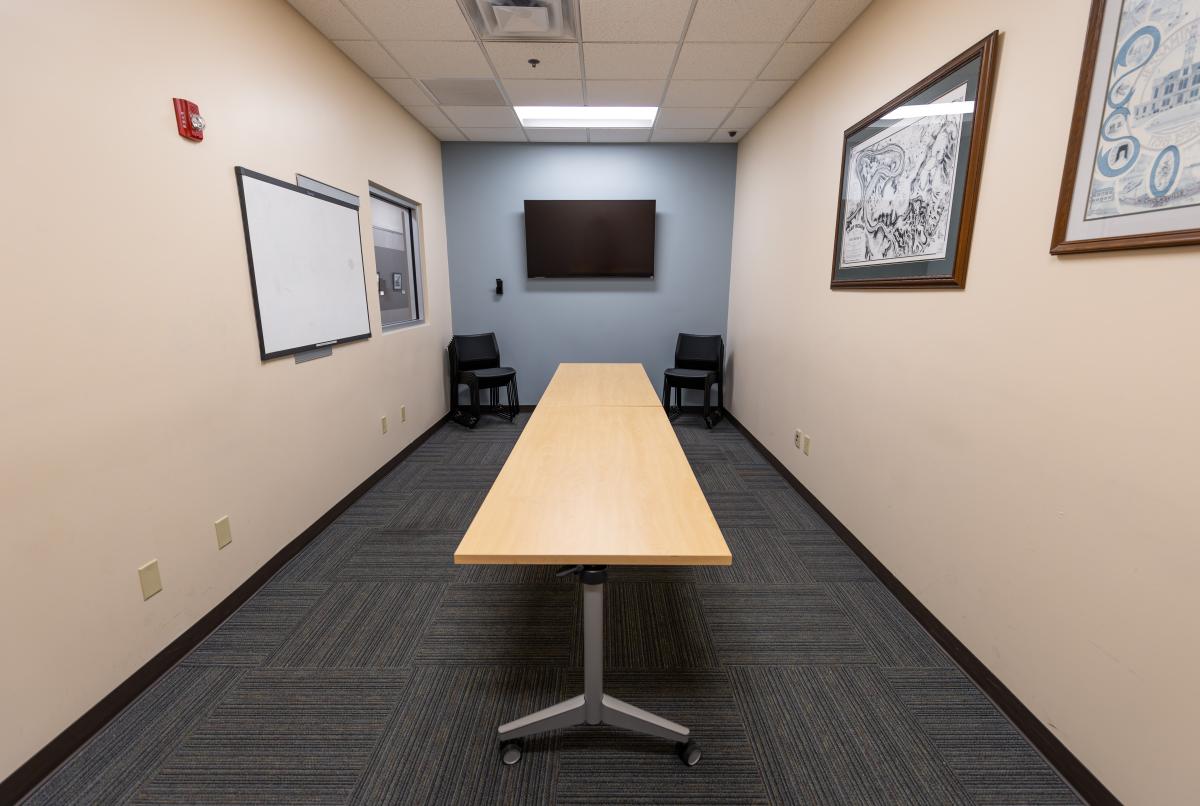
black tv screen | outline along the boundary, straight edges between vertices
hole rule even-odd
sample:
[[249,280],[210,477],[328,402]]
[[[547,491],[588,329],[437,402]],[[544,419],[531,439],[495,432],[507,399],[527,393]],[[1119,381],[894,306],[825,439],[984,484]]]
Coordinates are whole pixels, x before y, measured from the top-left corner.
[[652,277],[654,272],[655,200],[526,200],[524,204],[528,278],[569,277]]

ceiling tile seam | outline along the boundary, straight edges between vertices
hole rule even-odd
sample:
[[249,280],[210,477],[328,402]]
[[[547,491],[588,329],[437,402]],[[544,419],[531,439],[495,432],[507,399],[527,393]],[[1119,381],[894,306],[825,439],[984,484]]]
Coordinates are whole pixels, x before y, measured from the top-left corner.
[[[684,44],[686,36],[696,10],[699,0],[693,0],[682,27],[680,36],[676,44],[676,48],[666,79],[658,105],[660,112],[664,105],[678,60]],[[653,132],[658,130],[658,121],[662,116],[658,114],[651,135],[653,140]]]
[[[413,78],[409,73],[382,44],[371,29],[343,0],[338,0],[339,4],[368,34],[370,38],[369,40],[341,40],[344,41],[368,41],[372,42],[382,49],[389,59],[398,67],[402,70],[407,78]],[[366,73],[366,71],[360,65],[359,69]],[[377,80],[376,78],[367,74],[373,80]]]
[[[745,95],[753,87],[755,82],[761,80],[762,73],[766,70],[782,48],[787,43],[795,31],[821,0],[814,0],[799,16],[778,44],[766,62],[737,100],[717,130],[723,129],[730,116],[734,114],[741,103]],[[785,95],[791,91],[791,86],[782,94]],[[798,79],[792,80],[792,87]],[[761,117],[751,127],[761,121]],[[782,99],[782,95],[775,103]],[[773,103],[768,109],[773,108]]]
[[[489,67],[502,96],[515,117],[515,105],[510,97],[504,84],[479,33],[468,19],[467,23],[476,43]],[[518,129],[521,133],[524,142],[530,142],[523,126],[518,119]],[[457,3],[460,13],[464,13],[461,6]],[[463,135],[470,141],[464,131]]]

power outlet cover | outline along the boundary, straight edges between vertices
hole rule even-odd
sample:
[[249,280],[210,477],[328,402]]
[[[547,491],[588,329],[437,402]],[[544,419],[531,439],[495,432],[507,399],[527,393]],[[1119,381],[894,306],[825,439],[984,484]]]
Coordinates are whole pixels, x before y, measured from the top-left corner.
[[224,516],[214,523],[218,549],[222,549],[232,542],[231,528],[230,521],[228,516]]
[[139,579],[144,600],[147,600],[162,590],[162,584],[158,561],[154,559],[139,567],[138,571]]

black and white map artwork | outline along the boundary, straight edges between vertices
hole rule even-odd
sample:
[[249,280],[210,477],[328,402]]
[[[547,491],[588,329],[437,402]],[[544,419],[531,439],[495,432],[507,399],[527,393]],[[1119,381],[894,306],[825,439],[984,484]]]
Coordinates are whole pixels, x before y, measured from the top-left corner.
[[1085,218],[1089,220],[1115,217],[1200,204],[1200,0],[1123,0],[1099,133]]
[[950,235],[950,221],[962,136],[963,114],[974,105],[966,100],[966,83],[927,104],[896,109],[897,122],[851,149],[848,160],[843,219],[841,223],[841,268],[945,259]]

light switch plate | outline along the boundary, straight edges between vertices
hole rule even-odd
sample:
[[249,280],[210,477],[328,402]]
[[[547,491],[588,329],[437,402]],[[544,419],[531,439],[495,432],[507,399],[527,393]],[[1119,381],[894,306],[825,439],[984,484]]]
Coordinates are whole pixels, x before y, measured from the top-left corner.
[[147,600],[162,590],[162,585],[158,562],[155,558],[138,568],[138,574],[144,600]]
[[406,408],[403,404],[400,408],[400,417],[402,423],[406,422]]
[[388,418],[384,415],[381,419],[381,434],[388,434]]
[[811,436],[807,434],[803,434],[803,452],[806,456],[810,454],[811,440]]
[[224,516],[214,523],[218,549],[222,549],[232,542],[231,529],[230,521],[228,516]]

